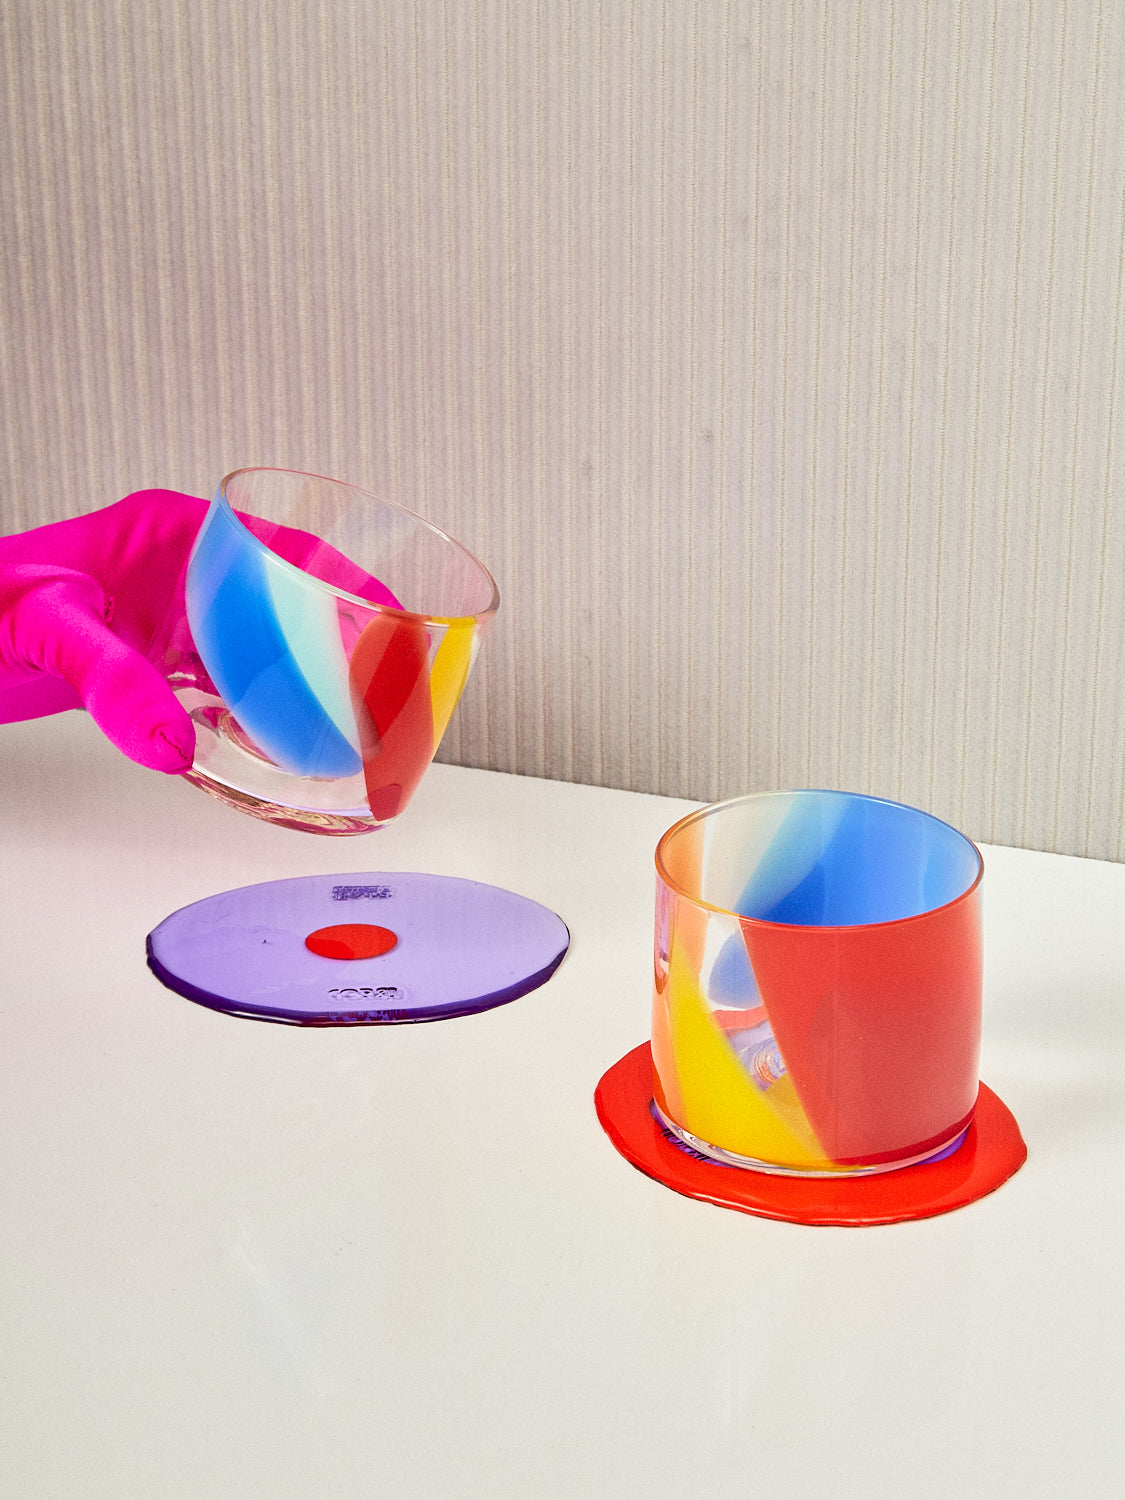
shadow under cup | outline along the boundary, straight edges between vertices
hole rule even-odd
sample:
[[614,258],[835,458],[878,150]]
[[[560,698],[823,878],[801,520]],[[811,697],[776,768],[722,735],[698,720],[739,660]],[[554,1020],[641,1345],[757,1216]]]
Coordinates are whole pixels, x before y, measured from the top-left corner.
[[330,834],[363,834],[401,814],[435,754],[498,602],[495,583],[482,565],[454,539],[412,512],[339,481],[283,470],[250,468],[225,477],[205,517],[164,628],[150,654],[195,722],[196,751],[187,779],[233,807],[284,826]]
[[952,827],[914,808],[870,797],[827,790],[753,795],[694,812],[670,828],[656,848],[657,898],[652,1044],[655,1110],[681,1142],[713,1159],[761,1171],[802,1175],[848,1175],[881,1172],[935,1158],[957,1148],[972,1118],[977,1095],[981,1018],[982,942],[980,890],[984,862],[974,844]]

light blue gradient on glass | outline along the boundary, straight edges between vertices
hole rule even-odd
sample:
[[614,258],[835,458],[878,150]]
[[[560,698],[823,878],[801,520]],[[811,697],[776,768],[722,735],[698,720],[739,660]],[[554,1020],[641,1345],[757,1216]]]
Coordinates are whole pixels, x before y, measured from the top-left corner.
[[876,798],[834,791],[805,791],[787,794],[784,815],[778,822],[776,797],[746,798],[738,818],[724,821],[720,862],[728,867],[737,850],[741,853],[744,883],[730,910],[761,921],[814,926],[853,926],[901,920],[947,905],[972,885],[980,868],[979,854],[970,841],[950,826],[917,809]]
[[740,933],[727,938],[707,976],[707,998],[713,1006],[738,1009],[754,1008],[762,1003],[757,983],[749,962],[745,943]]
[[[247,531],[222,498],[217,496],[206,516],[189,563],[186,586],[187,617],[199,655],[222,700],[248,737],[282,769],[303,777],[345,778],[362,770],[361,758],[301,669],[301,662],[323,664],[332,643],[314,649],[305,637],[297,640],[298,654],[294,653],[276,609],[276,590],[286,594],[286,617],[300,616],[292,591],[306,587],[298,569],[269,553]],[[326,690],[332,707],[341,696],[340,684],[333,679]],[[311,583],[309,592],[323,598],[323,586]]]

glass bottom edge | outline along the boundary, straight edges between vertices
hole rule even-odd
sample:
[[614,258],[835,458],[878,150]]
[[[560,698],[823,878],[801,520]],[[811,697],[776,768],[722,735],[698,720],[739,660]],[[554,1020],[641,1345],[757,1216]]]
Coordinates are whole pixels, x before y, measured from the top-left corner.
[[939,1160],[951,1155],[960,1147],[968,1131],[969,1125],[962,1126],[946,1141],[917,1155],[891,1162],[856,1167],[843,1166],[833,1169],[805,1169],[768,1162],[738,1154],[713,1145],[693,1135],[668,1117],[653,1098],[649,1106],[652,1116],[674,1143],[694,1156],[725,1166],[766,1175],[805,1179],[849,1179],[880,1175]]
[[199,682],[188,678],[172,678],[169,683],[194,724],[196,744],[192,767],[183,774],[183,779],[229,807],[278,826],[324,835],[351,836],[375,831],[391,820],[375,818],[366,802],[364,774],[322,780],[284,772],[261,751],[215,693]]
[[377,821],[369,812],[365,814],[359,810],[338,810],[310,809],[271,801],[267,798],[226,785],[193,768],[183,773],[183,779],[227,806],[261,820],[291,829],[333,836],[351,836],[373,832],[387,825],[385,821]]

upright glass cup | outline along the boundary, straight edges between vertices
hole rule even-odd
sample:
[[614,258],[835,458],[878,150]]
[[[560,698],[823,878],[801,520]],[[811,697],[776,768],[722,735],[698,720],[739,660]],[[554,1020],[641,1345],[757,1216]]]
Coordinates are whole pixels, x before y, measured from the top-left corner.
[[684,1144],[718,1161],[766,1172],[822,1176],[882,1173],[956,1150],[972,1118],[978,1090],[982,960],[980,889],[984,862],[971,841],[945,823],[914,808],[868,796],[811,790],[746,796],[692,813],[667,831],[656,848],[657,898],[652,1042],[655,1112]]
[[188,780],[233,807],[274,823],[323,834],[359,834],[386,824],[402,812],[436,751],[476,656],[481,636],[499,606],[496,584],[481,563],[449,535],[412,512],[340,481],[278,469],[243,469],[224,478],[208,510],[188,562],[182,589],[150,654],[195,722],[196,750]]

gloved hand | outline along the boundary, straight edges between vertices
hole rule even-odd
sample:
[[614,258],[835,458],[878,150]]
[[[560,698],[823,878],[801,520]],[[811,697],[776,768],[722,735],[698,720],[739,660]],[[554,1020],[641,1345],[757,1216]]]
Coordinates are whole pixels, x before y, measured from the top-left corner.
[[[0,723],[36,718],[84,706],[110,741],[141,766],[177,774],[191,767],[195,744],[194,725],[146,653],[174,607],[183,610],[182,574],[209,502],[162,488],[134,493],[103,510],[0,539]],[[333,548],[307,532],[243,516],[246,525],[279,556],[363,598],[401,608],[393,593]]]
[[164,623],[189,553],[207,509],[207,501],[164,489],[138,492],[102,510],[0,539],[0,723],[34,718],[84,706],[110,741],[139,764],[168,773],[182,772],[191,765],[195,742],[194,725],[159,672],[144,656],[157,629]]

